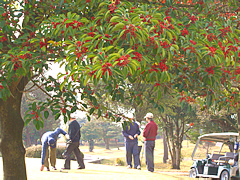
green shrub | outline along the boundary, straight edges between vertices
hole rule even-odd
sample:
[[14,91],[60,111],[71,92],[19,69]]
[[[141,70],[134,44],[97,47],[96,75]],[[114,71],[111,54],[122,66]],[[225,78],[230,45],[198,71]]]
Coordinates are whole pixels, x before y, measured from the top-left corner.
[[[26,148],[26,157],[37,158],[41,158],[42,145],[36,145],[38,146],[33,145],[33,146]],[[64,159],[62,155],[62,154],[65,150],[65,147],[57,147],[56,152],[56,158],[59,159]],[[71,159],[74,160],[75,158],[74,154],[72,153],[71,155]],[[83,158],[84,156],[84,155],[81,151]]]

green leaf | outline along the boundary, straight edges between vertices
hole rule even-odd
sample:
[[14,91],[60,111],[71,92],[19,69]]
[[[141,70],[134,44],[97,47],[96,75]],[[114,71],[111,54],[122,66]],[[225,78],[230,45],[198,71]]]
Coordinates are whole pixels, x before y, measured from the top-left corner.
[[32,119],[30,118],[26,120],[24,124],[25,124],[26,127],[29,123],[30,123]]
[[49,112],[48,111],[44,111],[44,116],[46,120],[49,116]]
[[59,119],[60,115],[61,115],[61,113],[57,113],[55,116],[55,120]]
[[91,108],[89,113],[90,115],[94,112],[95,108],[93,108],[95,107]]
[[124,24],[120,22],[120,23],[117,24],[112,30],[112,32],[116,31],[120,29],[124,29],[122,28],[126,25]]

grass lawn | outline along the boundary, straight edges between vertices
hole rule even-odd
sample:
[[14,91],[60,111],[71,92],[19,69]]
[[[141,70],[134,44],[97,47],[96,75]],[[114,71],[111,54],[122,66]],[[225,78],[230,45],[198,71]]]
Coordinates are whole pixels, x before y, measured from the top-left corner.
[[[182,155],[183,160],[182,160],[181,164],[181,168],[182,169],[178,170],[171,169],[171,164],[170,162],[166,164],[163,163],[163,144],[162,139],[158,139],[157,141],[156,139],[156,144],[154,154],[155,169],[159,171],[169,171],[184,172],[188,172],[193,161],[191,159],[191,155],[195,146],[195,144],[191,144],[190,142],[186,140],[183,142]],[[110,150],[108,150],[101,146],[94,146],[93,152],[89,152],[88,150],[88,146],[86,145],[84,146],[80,146],[80,149],[85,153],[83,154],[96,155],[109,157],[109,159],[105,159],[100,163],[107,165],[115,165],[116,163],[116,159],[119,158],[126,166],[125,153],[125,147],[121,147],[119,150],[113,146],[110,146]],[[141,160],[142,164],[142,167],[144,168],[146,167],[145,163],[145,159],[143,155],[143,159]],[[170,155],[169,153],[169,157],[170,159]],[[142,152],[141,155],[142,157]]]

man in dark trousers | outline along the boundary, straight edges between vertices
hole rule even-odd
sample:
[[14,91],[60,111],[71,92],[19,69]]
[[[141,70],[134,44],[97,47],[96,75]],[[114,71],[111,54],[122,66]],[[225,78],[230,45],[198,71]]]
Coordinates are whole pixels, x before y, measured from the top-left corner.
[[80,130],[80,126],[78,122],[77,122],[75,117],[71,116],[70,121],[68,132],[68,133],[70,137],[70,141],[67,145],[65,152],[63,154],[65,161],[64,168],[61,169],[70,169],[70,165],[71,157],[70,158],[72,151],[73,151],[76,157],[78,164],[78,169],[85,169],[85,166],[83,161],[83,157],[79,149],[79,143],[81,135]]
[[40,170],[43,171],[44,167],[44,165],[47,169],[47,171],[51,170],[49,169],[48,154],[48,147],[50,147],[50,162],[53,170],[56,170],[56,166],[55,168],[56,162],[56,147],[57,139],[60,133],[61,134],[65,135],[68,139],[69,137],[69,135],[63,130],[57,127],[55,131],[49,131],[43,134],[42,138],[41,139],[42,146],[41,161],[41,165],[42,163]]
[[126,158],[128,166],[127,165],[128,170],[130,168],[132,168],[132,155],[134,159],[134,168],[140,170],[141,170],[141,167],[139,162],[138,145],[138,138],[137,138],[140,133],[139,127],[137,123],[133,121],[133,120],[133,116],[129,118],[132,120],[132,122],[128,122],[128,126],[126,126],[126,129],[122,131],[122,133],[125,139],[126,153]]
[[148,123],[147,123],[143,132],[143,136],[145,141],[144,143],[145,149],[145,158],[148,171],[153,172],[154,170],[154,156],[155,140],[157,135],[157,131],[158,129],[157,125],[153,120],[153,114],[151,113],[147,113],[145,117]]

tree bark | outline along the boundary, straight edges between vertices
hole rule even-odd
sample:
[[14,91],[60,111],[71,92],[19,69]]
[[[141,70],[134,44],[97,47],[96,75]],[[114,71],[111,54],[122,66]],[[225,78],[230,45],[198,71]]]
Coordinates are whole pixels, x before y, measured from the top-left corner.
[[26,180],[27,178],[25,160],[25,149],[23,145],[22,138],[22,133],[24,125],[24,122],[21,116],[21,110],[20,112],[21,104],[22,92],[27,82],[27,78],[23,78],[17,82],[13,82],[9,85],[11,92],[11,96],[4,101],[0,98],[0,117],[1,137],[0,148],[2,153],[3,169],[3,180],[15,180],[17,179],[22,180]]
[[110,149],[110,148],[109,144],[110,140],[109,138],[104,138],[105,146],[106,149]]
[[168,149],[166,140],[165,136],[166,136],[164,132],[163,135],[163,142],[164,150],[163,163],[167,163],[168,155]]
[[[240,109],[238,109],[237,112],[237,120],[238,128],[239,138],[240,136]],[[239,172],[240,168],[239,170],[240,166],[240,162],[239,165],[239,167],[237,173],[238,176],[240,173]],[[238,151],[239,153],[239,148]]]

